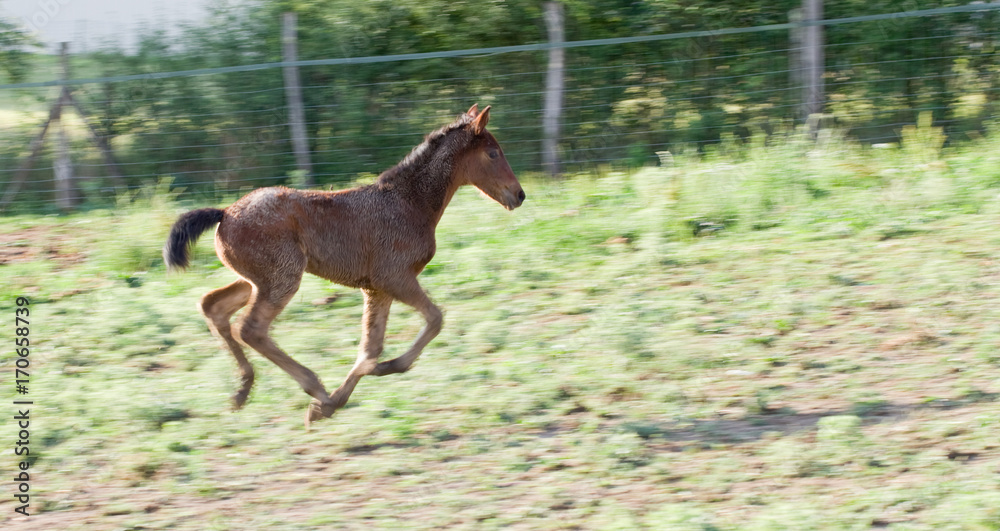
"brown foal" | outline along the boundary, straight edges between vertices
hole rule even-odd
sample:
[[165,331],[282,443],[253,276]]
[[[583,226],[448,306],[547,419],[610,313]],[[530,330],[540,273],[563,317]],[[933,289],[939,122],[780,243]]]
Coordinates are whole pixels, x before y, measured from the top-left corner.
[[[256,189],[225,209],[198,209],[182,215],[172,228],[163,255],[168,268],[186,268],[189,263],[189,248],[202,233],[218,223],[214,245],[220,260],[240,277],[237,281],[203,295],[199,305],[211,331],[222,339],[240,366],[241,386],[232,399],[236,410],[245,404],[254,381],[254,371],[241,345],[252,347],[292,376],[314,400],[306,412],[306,424],[331,415],[346,403],[361,377],[406,372],[442,327],[442,313],[421,288],[416,277],[435,254],[435,228],[457,188],[469,183],[511,211],[522,204],[526,196],[495,137],[486,130],[490,106],[480,111],[475,105],[452,123],[432,133],[396,166],[381,174],[373,184],[343,191],[306,191],[277,187]],[[270,325],[298,290],[304,271],[346,286],[360,288],[364,295],[363,333],[356,363],[338,389],[329,395],[317,375],[282,351],[269,335]],[[380,362],[390,305],[396,299],[418,310],[427,322],[410,348],[396,359]],[[248,306],[238,323],[231,327],[230,318],[243,306]]]

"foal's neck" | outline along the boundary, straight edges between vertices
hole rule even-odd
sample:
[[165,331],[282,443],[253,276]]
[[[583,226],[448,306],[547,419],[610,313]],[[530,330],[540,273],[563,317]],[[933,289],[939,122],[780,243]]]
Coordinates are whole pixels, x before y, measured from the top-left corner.
[[437,153],[421,160],[398,166],[382,174],[377,181],[378,185],[393,190],[406,202],[415,207],[432,227],[436,226],[457,189],[461,184],[456,174],[456,157],[454,153]]

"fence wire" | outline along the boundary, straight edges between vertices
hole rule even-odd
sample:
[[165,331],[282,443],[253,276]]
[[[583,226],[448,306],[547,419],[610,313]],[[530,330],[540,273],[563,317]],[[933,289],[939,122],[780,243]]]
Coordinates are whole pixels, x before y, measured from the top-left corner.
[[[656,163],[658,150],[709,150],[722,139],[786,133],[802,126],[802,92],[796,48],[789,24],[681,34],[567,48],[560,148],[563,167],[571,173],[601,166],[634,167]],[[474,55],[459,52],[354,64],[346,60],[299,61],[307,134],[315,181],[321,186],[339,186],[363,173],[377,173],[395,164],[428,133],[475,103],[493,106],[491,125],[516,172],[540,170],[547,45],[533,45]],[[267,185],[292,183],[294,164],[280,63],[207,72],[135,75],[127,72],[106,72],[110,78],[73,84],[74,95],[88,112],[88,122],[111,143],[118,168],[130,188],[145,186],[167,176],[190,193],[218,194]],[[863,143],[898,142],[901,128],[926,112],[954,139],[985,129],[995,114],[1000,78],[997,4],[969,8],[825,21],[824,123]],[[0,185],[6,191],[28,154],[27,148],[61,88],[54,82],[0,86],[0,106],[30,112],[0,125]],[[117,190],[108,167],[77,119],[68,121],[77,195],[94,203],[106,202]],[[52,148],[45,149],[12,201],[23,209],[49,209],[54,202]],[[885,24],[901,25],[886,33]]]

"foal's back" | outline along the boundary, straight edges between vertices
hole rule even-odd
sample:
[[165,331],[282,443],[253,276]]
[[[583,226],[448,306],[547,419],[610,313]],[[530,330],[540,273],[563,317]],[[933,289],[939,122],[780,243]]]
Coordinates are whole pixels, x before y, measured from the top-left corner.
[[303,191],[280,187],[262,188],[248,194],[225,210],[225,216],[216,234],[216,249],[223,263],[250,281],[269,272],[257,270],[262,263],[307,272],[350,287],[370,288],[403,270],[424,266],[434,254],[433,227],[425,227],[411,218],[407,205],[389,190],[371,185],[342,191]]

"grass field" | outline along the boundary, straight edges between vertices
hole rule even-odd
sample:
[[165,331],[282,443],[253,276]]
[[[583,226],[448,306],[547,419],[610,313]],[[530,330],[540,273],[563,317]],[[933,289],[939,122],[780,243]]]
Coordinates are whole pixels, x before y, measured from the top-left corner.
[[[526,179],[527,203],[510,214],[470,189],[458,193],[438,230],[438,255],[420,278],[445,313],[445,329],[408,374],[362,380],[348,407],[306,432],[301,421],[309,399],[287,375],[254,353],[258,383],[245,409],[230,413],[227,398],[236,388],[235,366],[194,309],[199,295],[234,279],[202,240],[187,274],[166,275],[158,255],[170,223],[191,205],[174,202],[164,188],[120,201],[119,209],[56,217],[7,217],[0,228],[0,309],[12,322],[15,296],[31,297],[31,518],[16,516],[9,475],[0,502],[3,529],[640,529],[661,530],[1000,529],[1000,149],[986,139],[962,148],[942,149],[938,130],[913,127],[902,147],[874,151],[827,139],[817,147],[792,139],[768,147],[727,144],[699,157],[678,154],[661,168],[548,181]],[[352,365],[360,331],[361,295],[310,277],[273,329],[277,343],[335,387]],[[422,324],[415,312],[394,305],[386,356],[403,350]],[[2,429],[4,474],[14,474],[16,430],[8,404]],[[3,394],[14,398],[14,356],[8,347],[0,353]]]

